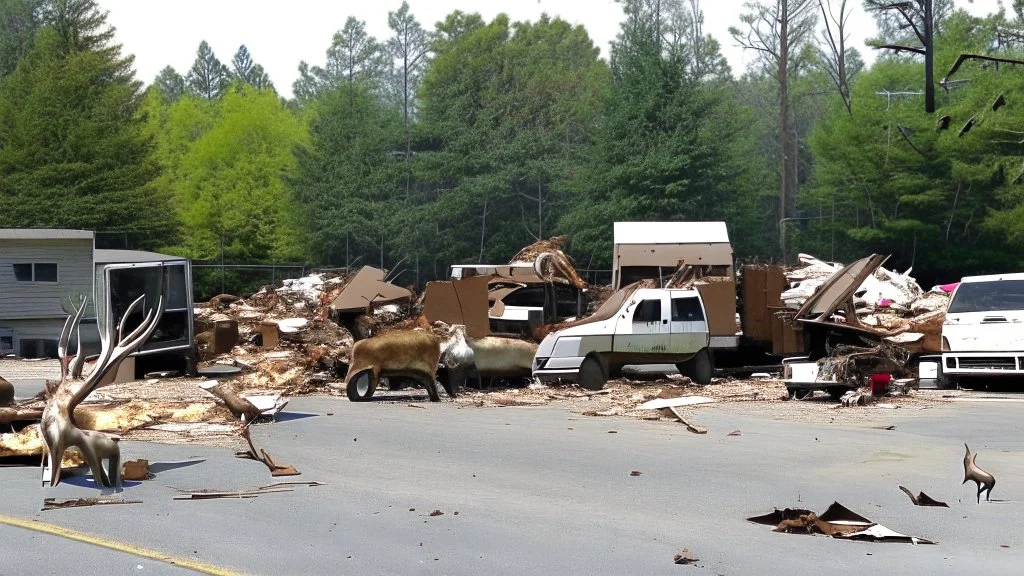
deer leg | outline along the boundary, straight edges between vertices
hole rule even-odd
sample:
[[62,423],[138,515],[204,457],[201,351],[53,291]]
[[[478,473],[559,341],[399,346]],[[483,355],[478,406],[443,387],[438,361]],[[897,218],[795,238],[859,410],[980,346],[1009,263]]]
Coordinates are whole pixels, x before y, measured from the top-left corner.
[[428,393],[429,400],[432,402],[440,402],[440,398],[437,389],[437,383],[433,375],[424,373],[421,378],[422,382]]
[[79,445],[79,449],[82,453],[92,473],[95,482],[97,486],[106,487],[111,485],[107,477],[106,472],[102,466],[102,462],[92,443],[92,438],[87,438]]
[[441,383],[449,397],[455,398],[466,377],[465,369],[461,368],[448,370],[447,378],[443,381]]
[[107,475],[108,480],[111,486],[118,488],[122,486],[122,481],[120,471],[120,455],[118,447],[115,442],[113,451],[107,455],[108,460]]

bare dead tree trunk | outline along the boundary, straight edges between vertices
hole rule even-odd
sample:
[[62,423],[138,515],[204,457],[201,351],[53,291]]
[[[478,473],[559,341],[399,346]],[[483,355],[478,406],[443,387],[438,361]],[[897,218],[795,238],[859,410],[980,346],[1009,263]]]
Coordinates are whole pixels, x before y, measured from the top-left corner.
[[934,59],[933,34],[933,0],[923,0],[924,6],[924,45],[926,50],[925,55],[925,111],[930,114],[935,111]]
[[852,116],[852,104],[846,58],[846,24],[850,13],[847,9],[847,0],[840,0],[838,17],[832,13],[831,0],[819,0],[819,5],[824,23],[822,38],[827,50],[823,50],[826,61],[826,71],[835,85],[850,116]]
[[542,184],[540,179],[538,177],[538,192],[537,196],[538,200],[538,231],[537,235],[539,239],[543,238],[543,211],[542,188]]
[[955,214],[956,207],[959,195],[961,188],[961,182],[958,182],[955,194],[953,201],[951,212],[947,225],[946,229],[945,238],[946,243],[948,244],[951,227]]
[[481,227],[480,242],[478,259],[479,263],[483,261],[484,247],[485,244],[486,220],[488,213],[487,209],[488,203],[488,198],[485,197],[483,206],[483,210],[481,218]]
[[[781,223],[787,216],[788,200],[790,187],[789,176],[790,178],[789,161],[790,150],[789,143],[789,101],[788,70],[789,64],[788,11],[789,7],[787,0],[779,0],[781,11],[779,24],[780,28],[779,41],[778,75],[779,89],[779,133],[781,160],[781,169],[779,207],[779,213],[778,217]],[[780,226],[780,234],[784,234],[784,230]]]

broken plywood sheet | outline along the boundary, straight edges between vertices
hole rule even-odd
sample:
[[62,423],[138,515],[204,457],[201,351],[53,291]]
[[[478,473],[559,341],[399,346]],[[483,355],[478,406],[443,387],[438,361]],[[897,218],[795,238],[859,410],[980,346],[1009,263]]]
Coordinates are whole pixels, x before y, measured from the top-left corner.
[[648,410],[687,406],[716,402],[711,398],[703,396],[683,396],[674,398],[660,398],[648,401],[638,406],[638,409]]
[[431,282],[427,284],[424,299],[424,315],[430,323],[440,321],[450,325],[464,325],[469,336],[473,338],[481,338],[489,335],[488,298],[488,289],[489,277],[478,276],[454,281]]
[[368,266],[364,266],[342,290],[332,303],[331,308],[338,312],[359,312],[364,310],[372,304],[385,304],[412,300],[413,294],[408,290],[385,281],[385,274],[383,270]]

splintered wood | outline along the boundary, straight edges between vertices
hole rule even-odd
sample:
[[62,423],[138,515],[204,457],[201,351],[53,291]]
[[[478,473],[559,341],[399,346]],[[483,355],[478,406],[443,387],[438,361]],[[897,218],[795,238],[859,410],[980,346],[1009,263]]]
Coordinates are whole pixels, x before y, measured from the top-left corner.
[[312,482],[281,482],[250,489],[235,491],[213,490],[208,489],[192,491],[178,489],[180,494],[175,496],[173,500],[201,500],[225,498],[234,499],[243,499],[254,498],[265,494],[285,492],[293,492],[295,487],[300,486],[312,487],[323,486],[322,482],[310,481]]
[[45,498],[41,511],[46,511],[58,509],[104,505],[136,504],[143,502],[140,500],[127,500],[116,498],[93,497],[91,498],[82,498],[58,501],[53,498]]

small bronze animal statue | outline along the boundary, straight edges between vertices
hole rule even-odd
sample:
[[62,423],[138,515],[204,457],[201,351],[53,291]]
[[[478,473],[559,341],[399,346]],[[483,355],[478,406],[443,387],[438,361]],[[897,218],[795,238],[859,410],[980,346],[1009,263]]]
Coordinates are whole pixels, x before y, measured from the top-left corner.
[[969,481],[975,481],[978,487],[977,500],[979,504],[982,492],[986,492],[986,501],[989,501],[991,490],[995,484],[995,479],[993,475],[983,470],[976,465],[975,461],[977,454],[973,454],[965,442],[966,453],[964,459],[965,478],[962,485]]

